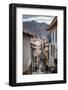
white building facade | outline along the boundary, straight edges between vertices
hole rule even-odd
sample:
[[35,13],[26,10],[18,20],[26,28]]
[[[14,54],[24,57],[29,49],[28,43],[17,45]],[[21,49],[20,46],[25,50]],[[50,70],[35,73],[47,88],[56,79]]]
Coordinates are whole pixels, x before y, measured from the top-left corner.
[[31,63],[31,50],[30,46],[31,40],[32,35],[28,34],[29,33],[24,33],[23,36],[23,72],[27,71],[28,70]]
[[54,64],[55,66],[54,59],[57,59],[57,18],[56,16],[50,25],[49,24],[49,29],[48,29],[50,32],[51,38],[51,42],[49,44],[49,65],[53,66]]

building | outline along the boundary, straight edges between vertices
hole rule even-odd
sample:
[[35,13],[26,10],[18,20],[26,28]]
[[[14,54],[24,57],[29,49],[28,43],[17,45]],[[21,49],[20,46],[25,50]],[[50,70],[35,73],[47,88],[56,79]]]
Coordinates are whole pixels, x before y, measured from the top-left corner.
[[56,16],[48,27],[48,31],[50,31],[51,41],[49,44],[49,65],[54,65],[54,60],[57,59],[57,18]]
[[28,71],[31,64],[31,48],[30,47],[31,39],[33,36],[33,35],[27,32],[23,31],[23,74],[28,74]]
[[41,39],[33,38],[31,41],[31,50],[32,62],[32,72],[36,72],[36,69],[40,67],[39,66],[40,57],[39,57],[41,53]]

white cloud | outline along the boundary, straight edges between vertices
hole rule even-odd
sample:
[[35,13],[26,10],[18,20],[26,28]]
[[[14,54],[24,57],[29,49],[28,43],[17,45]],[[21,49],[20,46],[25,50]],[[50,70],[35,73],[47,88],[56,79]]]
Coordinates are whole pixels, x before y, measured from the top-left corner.
[[[49,17],[45,16],[38,16],[36,17],[37,16],[25,19],[23,17],[23,21],[30,21],[34,20],[40,23],[43,22],[49,24],[51,23],[54,18],[54,16],[47,16]],[[27,16],[28,16],[28,15],[27,14]]]

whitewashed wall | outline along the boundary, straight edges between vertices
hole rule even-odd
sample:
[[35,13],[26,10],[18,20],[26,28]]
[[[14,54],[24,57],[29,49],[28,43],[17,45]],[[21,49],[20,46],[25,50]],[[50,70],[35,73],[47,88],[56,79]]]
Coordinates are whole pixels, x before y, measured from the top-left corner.
[[51,45],[49,45],[49,64],[50,66],[54,65],[54,58],[51,54]]
[[[54,53],[54,57],[51,55],[51,44],[57,44],[56,43],[55,39],[56,41],[56,27],[55,29],[51,31],[51,43],[49,46],[49,65],[54,65],[54,58],[57,58],[56,55],[56,50]],[[54,39],[53,37],[54,35]]]
[[31,55],[30,42],[30,38],[29,38],[26,36],[24,36],[23,41],[23,69],[24,71],[27,70],[31,62]]

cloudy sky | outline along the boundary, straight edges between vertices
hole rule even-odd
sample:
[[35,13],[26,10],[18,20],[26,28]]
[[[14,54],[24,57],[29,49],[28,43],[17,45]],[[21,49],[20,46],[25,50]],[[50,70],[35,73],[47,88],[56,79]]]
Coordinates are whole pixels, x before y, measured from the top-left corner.
[[42,23],[42,22],[48,24],[50,24],[54,18],[56,16],[50,16],[38,15],[23,15],[23,21],[32,21],[33,20],[37,22]]

